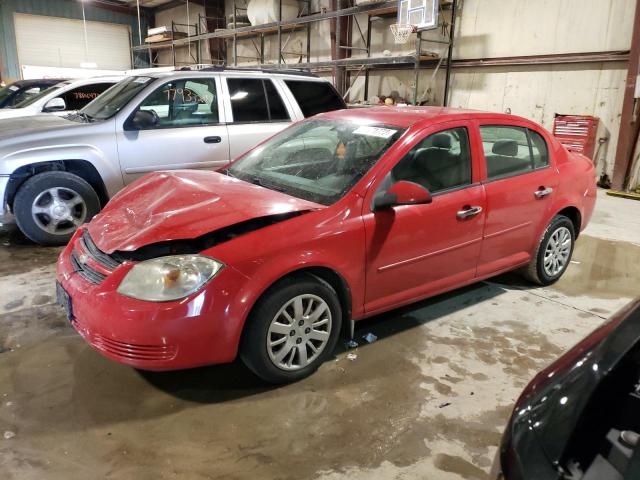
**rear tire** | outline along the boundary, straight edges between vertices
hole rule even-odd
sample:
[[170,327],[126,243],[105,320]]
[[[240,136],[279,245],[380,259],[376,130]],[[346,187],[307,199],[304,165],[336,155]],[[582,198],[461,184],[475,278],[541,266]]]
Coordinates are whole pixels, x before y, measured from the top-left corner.
[[74,174],[62,171],[54,171],[37,174],[26,180],[20,187],[14,199],[13,206],[17,224],[22,233],[35,243],[52,246],[66,244],[79,226],[84,223],[90,221],[92,217],[100,211],[100,203],[98,195],[88,182]]
[[240,347],[240,356],[246,366],[262,379],[273,384],[295,382],[312,374],[333,352],[341,330],[342,313],[337,294],[330,284],[321,279],[309,274],[287,277],[271,287],[256,304],[247,320]]
[[575,228],[571,220],[567,217],[563,215],[556,215],[552,220],[543,235],[529,264],[521,270],[522,275],[528,280],[536,284],[545,286],[555,283],[564,274],[571,260],[575,242]]

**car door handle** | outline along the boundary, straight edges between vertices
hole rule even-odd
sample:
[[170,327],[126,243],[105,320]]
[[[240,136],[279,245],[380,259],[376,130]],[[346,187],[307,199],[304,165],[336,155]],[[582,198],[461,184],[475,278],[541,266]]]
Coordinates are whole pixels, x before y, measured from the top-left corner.
[[222,139],[220,136],[208,136],[203,138],[204,142],[204,143],[211,144],[217,143],[221,143]]
[[552,193],[553,192],[553,188],[549,187],[543,188],[545,187],[541,187],[533,193],[538,198],[542,198]]
[[463,209],[458,211],[456,216],[460,219],[465,219],[476,215],[482,212],[482,207],[478,206],[467,206],[463,207]]

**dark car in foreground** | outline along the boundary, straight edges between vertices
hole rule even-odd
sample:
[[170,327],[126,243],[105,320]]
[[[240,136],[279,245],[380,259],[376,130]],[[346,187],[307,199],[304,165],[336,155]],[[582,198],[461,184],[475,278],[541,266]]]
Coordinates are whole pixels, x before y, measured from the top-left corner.
[[533,480],[543,479],[572,480],[640,480],[640,298],[625,308],[535,377],[517,401],[497,455],[491,478],[505,480]]
[[0,89],[0,108],[9,108],[36,95],[58,83],[64,81],[61,79],[32,79],[30,80],[20,80]]

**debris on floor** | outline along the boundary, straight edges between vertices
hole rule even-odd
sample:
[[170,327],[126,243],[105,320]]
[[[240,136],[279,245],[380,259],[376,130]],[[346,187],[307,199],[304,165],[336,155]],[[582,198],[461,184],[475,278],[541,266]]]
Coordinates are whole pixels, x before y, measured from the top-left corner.
[[350,340],[345,343],[345,346],[350,349],[357,348],[359,344],[354,340]]
[[451,405],[451,402],[443,402],[445,403],[441,403],[438,407],[439,408],[443,408],[448,406]]
[[10,431],[5,431],[4,434],[4,439],[6,439],[7,440],[12,438],[15,437],[16,434],[14,432]]
[[348,360],[353,361],[357,359],[358,355],[354,353],[350,353],[346,355]]
[[366,342],[370,344],[376,341],[377,340],[377,336],[370,332],[363,336],[363,338]]

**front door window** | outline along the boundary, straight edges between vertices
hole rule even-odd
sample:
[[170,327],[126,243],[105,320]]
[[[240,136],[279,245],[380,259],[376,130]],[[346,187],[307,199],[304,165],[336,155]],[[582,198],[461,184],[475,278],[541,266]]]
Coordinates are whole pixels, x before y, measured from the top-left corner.
[[460,127],[442,131],[429,136],[421,141],[406,154],[392,170],[391,175],[394,181],[404,180],[417,183],[429,190],[433,194],[442,191],[456,188],[471,184],[472,178],[471,159],[468,134],[466,128]]
[[139,109],[151,112],[157,116],[157,122],[155,128],[171,128],[192,126],[211,125],[219,123],[217,93],[214,79],[180,79],[165,84],[155,91],[140,105]]

